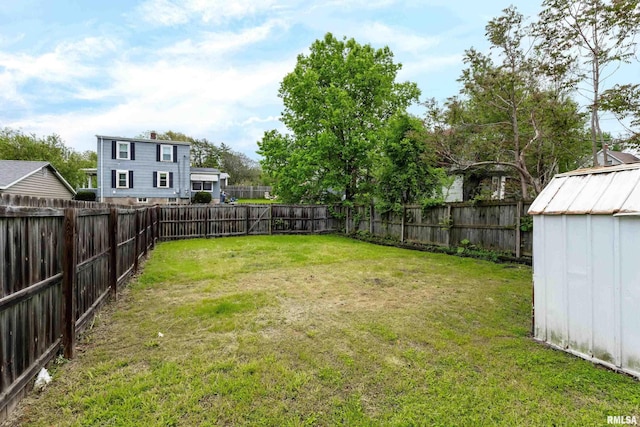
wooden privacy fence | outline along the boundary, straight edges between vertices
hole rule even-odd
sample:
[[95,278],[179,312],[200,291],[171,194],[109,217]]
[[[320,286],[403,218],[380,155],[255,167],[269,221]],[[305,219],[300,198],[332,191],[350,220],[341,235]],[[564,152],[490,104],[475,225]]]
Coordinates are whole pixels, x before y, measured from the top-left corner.
[[267,192],[272,196],[272,186],[227,186],[222,188],[228,195],[234,197],[238,199],[262,199],[265,197],[265,193]]
[[419,206],[405,206],[399,213],[379,213],[373,206],[335,207],[344,220],[346,233],[361,231],[367,232],[374,236],[396,239],[402,242],[410,242],[447,247],[455,247],[464,244],[470,244],[483,249],[507,252],[518,258],[532,256],[532,235],[530,219],[526,214],[531,202],[510,202],[454,203],[439,207],[423,208]]
[[219,237],[243,235],[304,234],[322,233],[340,230],[340,223],[331,215],[329,206],[311,205],[268,205],[223,205],[169,206],[160,208],[159,221],[160,230],[159,234],[161,240],[172,240],[205,237]]
[[151,249],[157,239],[157,210],[152,208],[137,209],[68,207],[64,208],[0,206],[0,312],[0,420],[4,419],[23,394],[26,387],[41,368],[62,349],[66,358],[74,357],[76,337],[86,326],[109,295],[115,295],[118,290],[138,268],[139,259]]

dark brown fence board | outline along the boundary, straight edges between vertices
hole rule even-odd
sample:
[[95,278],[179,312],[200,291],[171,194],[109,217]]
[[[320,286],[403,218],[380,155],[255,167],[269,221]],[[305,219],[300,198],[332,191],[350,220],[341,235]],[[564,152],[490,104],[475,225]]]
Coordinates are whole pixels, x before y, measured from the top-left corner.
[[86,202],[54,201],[4,195],[0,200],[0,418],[1,421],[24,393],[24,389],[38,372],[60,349],[64,340],[65,355],[72,358],[76,336],[88,323],[108,297],[113,287],[124,282],[133,272],[135,263],[156,241],[158,234],[157,208],[130,209]]

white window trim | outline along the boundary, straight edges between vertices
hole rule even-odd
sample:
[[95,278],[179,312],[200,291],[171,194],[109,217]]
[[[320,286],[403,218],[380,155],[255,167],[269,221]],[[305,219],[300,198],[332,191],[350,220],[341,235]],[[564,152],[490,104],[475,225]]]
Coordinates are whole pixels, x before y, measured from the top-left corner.
[[[203,191],[202,189],[203,187],[202,182],[196,181],[195,181],[191,183],[191,190],[194,191]],[[200,189],[193,188],[195,184],[199,184],[200,185]]]
[[[213,183],[211,182],[206,181],[202,183],[202,191],[212,192],[213,190]],[[206,183],[207,184],[212,187],[211,188],[207,190],[205,187]]]
[[137,199],[137,203],[142,204],[147,204],[148,202],[148,198],[146,197],[138,197]]
[[[157,188],[170,188],[170,173],[167,171],[158,171],[157,174]],[[161,176],[162,174],[166,174],[166,185],[164,186],[161,185]]]
[[[124,141],[116,141],[116,159],[121,160],[130,160],[131,156],[131,147],[130,142]],[[127,146],[127,156],[125,157],[120,157],[120,150],[119,148],[121,144],[126,144]]]
[[[129,175],[129,171],[127,170],[116,170],[116,188],[122,189],[123,188],[130,188]],[[120,174],[124,174],[126,178],[126,186],[121,186],[120,183]]]
[[[173,162],[173,147],[174,146],[170,145],[161,144],[160,151],[160,161],[165,162]],[[170,158],[169,160],[165,160],[164,157],[164,151],[165,147],[169,149]]]

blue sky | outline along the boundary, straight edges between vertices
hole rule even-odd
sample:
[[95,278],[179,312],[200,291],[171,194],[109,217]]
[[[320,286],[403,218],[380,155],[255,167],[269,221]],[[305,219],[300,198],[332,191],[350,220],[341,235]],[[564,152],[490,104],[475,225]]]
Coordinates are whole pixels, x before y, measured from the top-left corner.
[[[403,67],[398,78],[417,82],[423,97],[443,100],[458,93],[463,52],[472,46],[483,51],[487,49],[484,33],[485,24],[512,3],[527,16],[533,16],[540,10],[538,1],[462,0],[331,0],[317,1],[295,0],[109,0],[17,0],[0,2],[0,127],[9,127],[42,136],[57,133],[71,147],[80,151],[95,150],[95,134],[134,137],[148,130],[176,131],[217,143],[222,142],[256,159],[257,142],[266,130],[282,127],[278,119],[283,107],[277,93],[281,79],[293,69],[298,54],[307,52],[312,42],[329,32],[378,47],[389,46]],[[604,118],[603,130],[616,131],[616,122]]]

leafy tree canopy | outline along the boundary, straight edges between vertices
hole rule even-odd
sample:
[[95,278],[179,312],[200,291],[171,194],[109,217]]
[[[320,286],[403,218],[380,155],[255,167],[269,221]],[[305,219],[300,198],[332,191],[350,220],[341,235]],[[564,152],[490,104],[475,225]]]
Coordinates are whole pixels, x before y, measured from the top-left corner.
[[404,111],[420,94],[416,84],[410,82],[396,83],[396,75],[401,66],[393,62],[393,55],[389,48],[376,49],[369,45],[361,45],[353,39],[338,39],[328,32],[322,40],[316,40],[311,46],[309,55],[299,55],[295,69],[283,78],[279,92],[285,106],[281,120],[291,132],[286,134],[273,130],[267,132],[258,144],[262,167],[274,180],[277,194],[285,201],[327,201],[344,197],[349,202],[370,195],[373,178],[374,159],[382,141],[384,130],[390,118],[399,111]]
[[60,137],[55,134],[43,137],[38,137],[34,134],[25,134],[20,131],[5,128],[0,131],[0,159],[16,160],[46,161],[51,163],[72,187],[79,188],[86,180],[86,174],[80,169],[97,167],[97,154],[93,151],[86,151],[81,154],[66,146]]
[[427,138],[425,126],[419,118],[400,112],[391,119],[385,133],[381,147],[381,155],[376,168],[376,193],[379,206],[384,209],[397,210],[401,205],[421,203],[439,198],[446,175],[443,169],[433,166],[437,163],[436,154],[431,145],[426,143]]
[[[632,105],[623,105],[628,92],[613,90],[609,92],[607,100],[603,100],[605,85],[622,63],[634,61],[637,47],[635,38],[640,28],[640,0],[544,0],[542,4],[543,8],[539,21],[536,25],[536,34],[542,41],[538,47],[540,51],[549,57],[549,71],[553,73],[560,69],[571,73],[574,78],[567,82],[572,85],[582,82],[588,87],[585,96],[590,99],[590,124],[592,144],[592,154],[594,165],[598,164],[597,151],[605,142],[600,124],[600,111],[608,109],[620,116],[622,112],[633,115],[635,110]],[[622,85],[628,89],[634,86]]]
[[432,131],[432,141],[436,144],[439,154],[454,166],[463,169],[493,164],[496,171],[509,170],[520,182],[519,197],[528,198],[531,192],[538,193],[555,173],[576,167],[583,162],[588,149],[585,139],[583,115],[579,113],[578,105],[567,95],[564,70],[559,69],[550,81],[546,74],[547,70],[545,59],[527,44],[533,37],[532,29],[514,7],[503,10],[503,15],[490,21],[486,28],[492,50],[488,55],[472,49],[466,51],[464,62],[468,65],[459,80],[463,85],[460,98],[450,98],[443,111],[433,102],[428,105],[427,122]]

